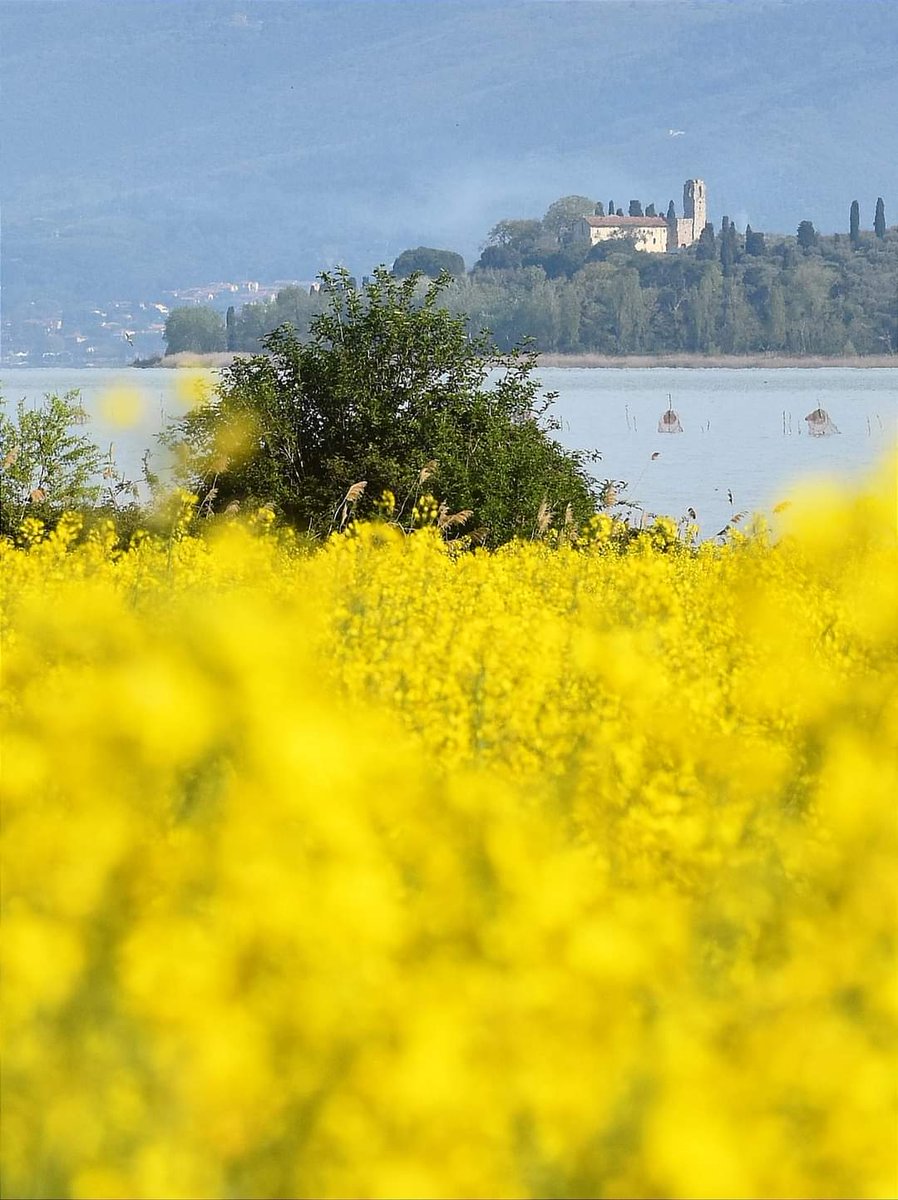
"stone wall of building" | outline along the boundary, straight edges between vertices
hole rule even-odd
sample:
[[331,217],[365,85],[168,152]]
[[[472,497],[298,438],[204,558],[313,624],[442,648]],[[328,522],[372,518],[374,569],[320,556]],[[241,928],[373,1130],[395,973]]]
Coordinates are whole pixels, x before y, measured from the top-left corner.
[[682,217],[676,219],[672,232],[673,234],[671,249],[678,248],[685,248],[692,244],[695,239],[693,218],[689,217]]
[[631,239],[636,249],[654,253],[664,253],[668,247],[668,227],[665,218],[610,217],[585,217],[576,222],[572,230],[572,239],[581,241],[588,240],[592,246],[605,241],[626,238]]
[[697,241],[707,222],[707,205],[706,186],[703,180],[697,179],[689,179],[684,184],[683,201],[684,217],[692,222],[692,241]]

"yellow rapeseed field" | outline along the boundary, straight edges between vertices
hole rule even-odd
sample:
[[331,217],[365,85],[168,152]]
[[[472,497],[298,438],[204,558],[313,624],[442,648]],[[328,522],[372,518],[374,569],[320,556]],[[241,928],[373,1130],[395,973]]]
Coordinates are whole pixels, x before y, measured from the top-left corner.
[[313,554],[302,550],[265,512],[197,539],[180,526],[121,548],[102,526],[84,540],[69,517],[49,536],[33,522],[0,548],[3,589],[3,1195],[163,1197],[894,1196],[896,1192],[896,816],[898,735],[895,466],[858,493],[823,489],[794,504],[776,541],[759,528],[720,547],[689,548],[663,520],[618,552],[609,518],[596,518],[585,545],[545,539],[487,552],[453,553],[429,527],[407,537],[384,522],[353,527]]

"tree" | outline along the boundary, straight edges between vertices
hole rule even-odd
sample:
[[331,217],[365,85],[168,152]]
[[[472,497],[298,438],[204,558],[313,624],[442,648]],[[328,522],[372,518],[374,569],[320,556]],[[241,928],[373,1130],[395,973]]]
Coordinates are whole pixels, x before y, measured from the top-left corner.
[[714,228],[711,223],[707,223],[704,227],[701,233],[697,244],[696,255],[700,260],[710,260],[716,258],[716,241]]
[[859,207],[858,200],[853,200],[850,207],[850,226],[849,235],[852,246],[856,247],[860,244]]
[[628,216],[643,217],[643,211],[641,202],[638,200],[632,199],[629,203]]
[[465,264],[462,256],[454,252],[428,247],[420,246],[414,249],[405,250],[394,261],[392,272],[397,278],[407,278],[415,272],[435,279],[444,271],[455,277],[465,275]]
[[616,275],[611,293],[611,299],[614,315],[614,329],[619,353],[635,352],[641,349],[641,340],[645,324],[645,306],[638,273],[635,269],[624,269]]
[[602,202],[597,202],[595,206],[595,210],[594,215],[601,217],[604,217],[605,213],[604,206]]
[[724,276],[729,276],[731,272],[733,263],[731,242],[729,236],[729,220],[728,216],[723,216],[721,226],[721,233],[719,241],[719,256]]
[[344,271],[323,275],[329,307],[312,321],[309,344],[301,343],[289,325],[262,338],[266,353],[236,361],[224,371],[213,403],[190,413],[171,430],[168,441],[185,447],[193,485],[207,495],[214,482],[217,508],[236,500],[270,504],[299,529],[326,533],[351,486],[366,481],[360,511],[374,503],[386,488],[413,504],[424,466],[437,463],[427,485],[454,510],[471,509],[474,523],[488,527],[488,542],[498,544],[531,525],[544,498],[560,512],[569,502],[578,520],[593,511],[592,485],[580,456],[565,451],[549,435],[532,353],[520,349],[501,355],[487,334],[468,335],[465,316],[452,314],[436,302],[452,280],[445,274],[421,291],[417,274],[399,282],[383,267],[358,291]]
[[725,277],[731,276],[738,248],[735,225],[731,223],[728,217],[722,217],[721,233],[719,243],[719,252],[722,269]]
[[[721,280],[721,272],[716,262],[709,262],[704,268],[700,279],[691,294],[687,314],[689,323],[690,349],[706,353],[716,349],[714,338],[715,317],[718,310],[718,296]],[[713,226],[708,225],[706,229],[710,228],[713,235]]]
[[752,256],[759,257],[765,255],[765,242],[764,233],[752,230],[751,226],[747,224],[745,235],[745,254]]
[[645,209],[645,217],[652,217],[656,216],[656,211],[654,203],[649,203]]
[[481,256],[475,265],[475,269],[500,270],[512,270],[522,267],[522,257],[519,251],[510,245],[501,245],[487,245],[482,252]]
[[588,241],[572,241],[553,251],[540,254],[535,265],[539,265],[550,279],[562,277],[570,278],[584,265],[591,248]]
[[884,239],[886,227],[885,221],[884,204],[882,197],[878,197],[876,204],[874,222],[874,230],[875,236],[879,239]]
[[222,351],[226,348],[227,340],[225,323],[220,314],[212,309],[200,306],[176,307],[167,315],[164,331],[167,354],[174,354],[186,351],[201,353],[209,353]]
[[520,251],[532,249],[539,241],[543,233],[543,226],[541,221],[534,219],[506,219],[498,222],[490,231],[487,239],[488,245],[505,246],[512,247]]
[[815,247],[818,241],[818,236],[813,224],[810,220],[804,220],[798,225],[797,236],[797,241],[799,246],[806,252]]
[[77,390],[62,395],[47,393],[42,405],[28,409],[23,401],[18,402],[15,421],[0,410],[0,534],[13,534],[26,515],[33,515],[45,521],[53,521],[65,510],[78,510],[95,503],[101,492],[99,477],[104,462],[101,452],[88,437],[73,431],[73,427],[86,421]]
[[233,305],[228,307],[226,314],[226,338],[227,350],[231,352],[237,349],[236,313]]
[[676,212],[674,202],[675,201],[671,200],[668,206],[666,217],[669,222],[676,221]]
[[739,238],[735,223],[731,222],[728,229],[727,239],[729,243],[729,255],[731,263],[735,263],[739,257]]
[[575,222],[582,217],[593,216],[595,208],[595,201],[581,195],[569,195],[554,201],[547,210],[542,221],[543,230],[548,234],[562,240],[569,235]]
[[282,324],[291,323],[302,338],[306,339],[311,318],[322,308],[316,291],[311,292],[305,288],[291,285],[279,290],[275,298],[264,301],[245,304],[237,315],[232,328],[230,321],[226,321],[228,338],[227,347],[229,351],[258,351],[262,336]]
[[785,345],[787,329],[787,318],[784,291],[778,283],[770,287],[766,317],[767,330],[770,348],[775,349],[782,349]]

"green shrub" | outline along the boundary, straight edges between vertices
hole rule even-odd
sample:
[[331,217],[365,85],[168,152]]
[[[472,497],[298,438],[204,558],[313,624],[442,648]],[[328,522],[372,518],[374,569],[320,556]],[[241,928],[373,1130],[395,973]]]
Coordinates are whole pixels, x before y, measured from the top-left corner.
[[543,396],[533,374],[536,356],[524,348],[500,354],[487,333],[469,337],[465,318],[438,306],[438,297],[452,280],[445,274],[422,290],[417,274],[399,282],[383,267],[359,290],[345,271],[322,275],[329,307],[313,320],[307,345],[288,324],[262,338],[265,353],[235,362],[224,371],[213,402],[189,414],[169,431],[166,441],[183,452],[188,483],[206,502],[206,511],[219,511],[236,502],[269,504],[296,528],[326,534],[350,487],[363,483],[358,508],[363,515],[387,488],[397,493],[400,516],[414,505],[421,483],[454,510],[471,509],[471,527],[482,527],[485,541],[495,545],[531,528],[542,501],[581,520],[595,510],[592,482],[585,468],[586,456],[566,451],[551,437],[547,412],[555,396]]
[[38,407],[28,408],[23,399],[17,404],[15,421],[0,410],[0,534],[13,534],[26,516],[33,516],[51,523],[65,510],[80,510],[96,503],[101,494],[102,453],[90,439],[72,428],[87,420],[77,390],[62,395],[48,393]]

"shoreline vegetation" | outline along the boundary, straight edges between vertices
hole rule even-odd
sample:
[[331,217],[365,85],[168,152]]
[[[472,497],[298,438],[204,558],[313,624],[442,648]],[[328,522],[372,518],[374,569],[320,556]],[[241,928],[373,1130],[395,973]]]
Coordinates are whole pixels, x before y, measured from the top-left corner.
[[[628,368],[738,369],[761,368],[767,369],[862,368],[898,368],[898,355],[839,356],[770,354],[722,355],[683,352],[657,355],[606,355],[595,353],[541,353],[538,358],[539,367],[615,369]],[[203,354],[186,351],[166,356],[154,361],[132,363],[135,367],[186,368],[216,369],[227,367],[234,361],[251,357],[249,352],[234,353],[220,352]]]
[[[464,317],[471,337],[487,329],[498,351],[506,353],[523,346],[544,358],[543,365],[613,367],[748,367],[898,364],[898,327],[895,323],[895,279],[898,272],[898,228],[870,236],[818,235],[809,221],[802,222],[796,237],[741,233],[724,217],[719,236],[709,223],[698,241],[674,254],[643,252],[624,237],[595,244],[573,238],[572,224],[583,223],[596,206],[588,198],[572,196],[555,203],[542,221],[504,221],[490,231],[488,244],[470,272],[455,253],[425,246],[399,256],[390,271],[395,278],[412,280],[419,296],[433,278],[448,280],[442,301],[453,315]],[[226,314],[203,305],[171,308],[164,325],[165,352],[256,352],[265,334],[287,323],[302,333],[328,303],[321,284],[309,288],[289,284],[270,299],[229,306]]]

